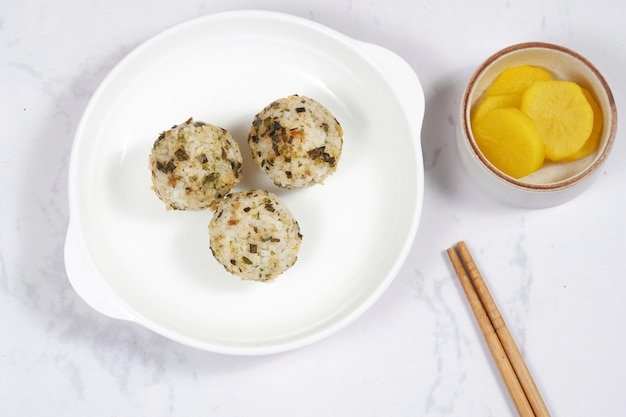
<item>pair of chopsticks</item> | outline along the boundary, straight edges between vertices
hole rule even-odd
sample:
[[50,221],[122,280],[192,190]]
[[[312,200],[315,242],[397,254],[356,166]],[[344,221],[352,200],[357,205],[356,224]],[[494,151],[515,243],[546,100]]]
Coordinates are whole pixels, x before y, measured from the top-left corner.
[[521,355],[467,247],[464,242],[458,242],[456,251],[454,247],[447,249],[448,255],[458,277],[488,346],[509,393],[520,416],[534,416],[538,417],[551,416]]

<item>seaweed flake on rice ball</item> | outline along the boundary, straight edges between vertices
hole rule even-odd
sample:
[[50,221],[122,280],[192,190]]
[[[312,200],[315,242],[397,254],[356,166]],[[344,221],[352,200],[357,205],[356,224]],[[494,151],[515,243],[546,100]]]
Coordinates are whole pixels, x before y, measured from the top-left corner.
[[286,206],[273,193],[261,190],[250,191],[233,192],[220,201],[209,225],[210,247],[212,254],[227,271],[245,280],[268,282],[273,280],[295,264],[302,239],[298,223]]
[[327,108],[313,99],[304,96],[292,95],[272,102],[255,116],[248,137],[248,143],[254,160],[268,175],[277,186],[290,189],[306,187],[323,182],[327,177],[335,172],[341,155],[343,143],[343,131],[340,124]]
[[166,204],[167,209],[182,210],[202,210],[208,208],[214,208],[217,202],[239,183],[242,175],[242,157],[238,144],[226,129],[190,118],[185,122],[161,133],[153,146],[149,159],[153,186],[152,188],[160,199]]

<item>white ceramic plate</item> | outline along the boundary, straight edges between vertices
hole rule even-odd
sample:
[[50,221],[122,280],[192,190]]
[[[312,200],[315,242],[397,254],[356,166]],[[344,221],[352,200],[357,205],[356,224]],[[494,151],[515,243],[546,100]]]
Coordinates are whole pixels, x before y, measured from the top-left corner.
[[[70,163],[69,182],[70,219],[65,250],[66,267],[71,284],[86,302],[105,315],[135,322],[176,341],[205,350],[233,354],[264,354],[288,350],[316,341],[341,328],[365,311],[386,289],[402,265],[417,230],[423,198],[423,169],[420,145],[420,133],[424,109],[423,91],[417,78],[407,63],[386,49],[353,40],[333,30],[301,18],[269,12],[247,11],[210,15],[173,27],[138,47],[113,70],[94,94],[77,130]],[[245,282],[227,273],[209,253],[207,225],[213,213],[167,211],[152,191],[147,159],[153,142],[160,132],[191,117],[228,128],[241,145],[244,156],[244,178],[236,189],[264,188],[276,193],[288,206],[298,221],[304,236],[297,264],[272,283]],[[314,98],[330,109],[344,127],[344,148],[337,172],[322,185],[300,190],[278,190],[252,162],[245,139],[254,115],[273,99],[296,93]]]

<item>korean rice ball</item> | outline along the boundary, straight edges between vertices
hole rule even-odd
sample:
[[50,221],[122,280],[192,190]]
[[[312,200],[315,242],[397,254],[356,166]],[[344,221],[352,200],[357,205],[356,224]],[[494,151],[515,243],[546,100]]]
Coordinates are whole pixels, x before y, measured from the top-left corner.
[[302,237],[298,223],[285,205],[273,193],[260,190],[233,192],[220,201],[209,224],[210,248],[214,256],[228,272],[238,276],[243,280],[249,280],[265,282],[271,281],[294,265],[297,259]]
[[190,119],[163,132],[154,143],[149,159],[153,186],[152,188],[160,199],[166,204],[167,209],[182,210],[200,210],[208,208],[214,208],[217,202],[239,183],[242,175],[242,157],[238,144],[226,129],[189,118]]
[[341,155],[343,143],[343,133],[342,128],[337,120],[326,107],[313,99],[304,96],[292,95],[272,102],[255,116],[248,137],[248,143],[254,160],[267,174],[277,186],[290,189],[306,187],[323,182],[327,177],[335,172]]

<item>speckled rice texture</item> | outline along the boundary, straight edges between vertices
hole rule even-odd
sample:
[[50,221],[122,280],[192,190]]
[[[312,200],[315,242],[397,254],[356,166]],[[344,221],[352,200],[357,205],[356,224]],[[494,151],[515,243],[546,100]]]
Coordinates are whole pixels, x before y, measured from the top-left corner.
[[254,160],[267,174],[277,186],[290,189],[295,188],[302,188],[321,183],[330,175],[335,172],[341,155],[343,143],[343,130],[336,118],[321,104],[313,99],[304,96],[292,95],[272,102],[255,116],[248,137],[248,143]]
[[165,204],[167,209],[182,210],[201,210],[209,208],[214,209],[217,202],[239,183],[242,176],[242,156],[238,145],[227,130],[216,126],[191,119],[162,133],[154,143],[149,159],[149,163],[154,191]]
[[214,256],[227,271],[238,276],[243,280],[270,282],[294,265],[297,259],[302,237],[298,223],[285,205],[273,193],[260,190],[232,192],[221,200],[209,224],[210,248]]

